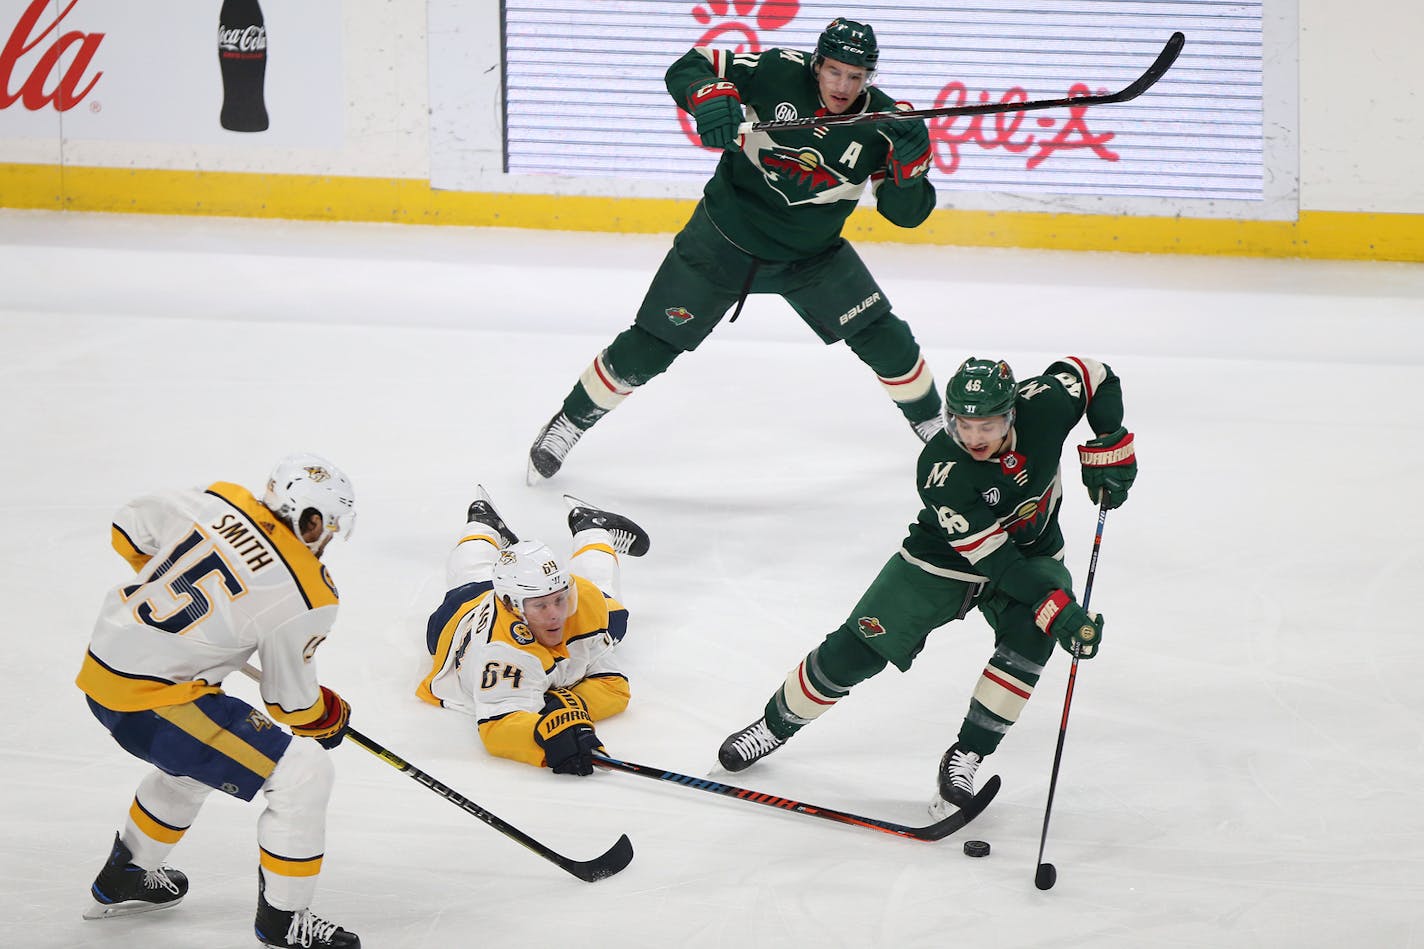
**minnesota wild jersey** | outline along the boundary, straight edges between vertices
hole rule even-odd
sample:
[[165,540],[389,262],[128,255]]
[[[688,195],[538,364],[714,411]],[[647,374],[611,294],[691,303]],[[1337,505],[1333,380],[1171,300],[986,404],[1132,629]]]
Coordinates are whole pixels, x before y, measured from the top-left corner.
[[[873,188],[879,213],[898,226],[913,227],[923,222],[935,206],[935,190],[925,176],[901,187],[885,181],[890,145],[874,123],[749,133],[740,152],[725,151],[703,194],[706,212],[725,236],[745,252],[762,260],[783,261],[807,258],[832,247],[869,182]],[[787,120],[825,113],[807,52],[775,48],[756,53],[739,53],[697,46],[672,64],[665,76],[667,88],[680,107],[687,109],[687,90],[693,83],[714,77],[736,84],[748,121]],[[875,87],[869,87],[849,109],[851,113],[892,111],[896,101]]]
[[1088,358],[1067,357],[1050,365],[1042,375],[1023,380],[1017,387],[1014,424],[1003,452],[982,462],[975,461],[946,431],[935,435],[922,450],[917,467],[918,489],[924,507],[904,540],[900,556],[927,572],[960,579],[987,581],[991,589],[1021,602],[1034,603],[1052,591],[1037,572],[1017,569],[1031,556],[1059,556],[1064,545],[1058,517],[1063,490],[1060,461],[1065,441],[1084,414],[1097,435],[1114,431],[1122,424],[1123,411],[1120,381],[1108,366]]

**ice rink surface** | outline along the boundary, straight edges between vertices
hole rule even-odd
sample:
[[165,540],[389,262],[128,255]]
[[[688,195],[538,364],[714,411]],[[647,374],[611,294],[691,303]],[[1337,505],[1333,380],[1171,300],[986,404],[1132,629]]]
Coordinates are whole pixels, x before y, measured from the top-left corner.
[[[761,297],[586,435],[555,481],[524,486],[527,446],[595,353],[629,323],[669,237],[0,212],[0,588],[9,684],[2,694],[0,870],[7,895],[0,946],[184,949],[252,946],[258,808],[215,794],[170,860],[192,878],[188,899],[174,911],[100,923],[80,920],[89,888],[145,770],[95,723],[73,683],[102,594],[129,570],[107,545],[111,512],[140,492],[232,480],[259,490],[273,461],[292,450],[319,451],[344,468],[357,486],[359,530],[325,556],[342,592],[341,620],[318,657],[322,678],[352,701],[354,725],[401,756],[562,853],[588,859],[629,833],[637,856],[621,875],[592,885],[574,880],[350,743],[333,752],[339,772],[316,911],[359,933],[367,949],[461,946],[938,947],[1142,949],[1424,947],[1424,641],[1419,622],[1424,451],[1424,267],[1402,264],[1153,257],[876,245],[858,248],[922,343],[941,385],[965,356],[1005,357],[1024,378],[1065,353],[1102,358],[1121,375],[1141,473],[1127,505],[1108,516],[1092,603],[1107,619],[1102,655],[1080,666],[1046,852],[1060,882],[1042,893],[1032,883],[1069,662],[1058,652],[1018,724],[979,774],[1003,776],[1000,797],[960,838],[913,842],[622,774],[569,778],[486,756],[468,718],[419,703],[425,617],[443,595],[443,562],[477,482],[485,483],[513,528],[567,550],[562,491],[626,512],[651,531],[652,552],[622,567],[631,629],[621,648],[634,693],[630,710],[598,728],[614,756],[900,823],[924,824],[937,761],[954,736],[992,642],[978,615],[938,631],[909,673],[883,672],[759,765],[732,778],[714,769],[717,744],[753,718],[789,669],[844,618],[916,513],[914,435],[845,346],[823,347],[778,298]],[[1081,588],[1096,520],[1069,449],[1064,468],[1067,559]],[[981,861],[960,853],[970,836],[994,845]],[[234,676],[228,691],[255,700],[255,685]]]

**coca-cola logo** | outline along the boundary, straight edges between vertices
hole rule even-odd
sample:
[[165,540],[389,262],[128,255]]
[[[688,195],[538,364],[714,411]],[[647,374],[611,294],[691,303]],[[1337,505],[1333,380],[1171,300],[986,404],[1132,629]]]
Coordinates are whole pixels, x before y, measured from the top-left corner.
[[[62,22],[79,1],[72,0],[61,9],[50,24],[36,34],[35,30],[50,0],[32,0],[19,19],[0,53],[0,109],[8,108],[18,101],[28,110],[37,111],[51,104],[60,112],[71,110],[90,93],[103,75],[102,71],[94,72],[85,84],[86,74],[105,34],[73,30],[54,36]],[[13,85],[21,58],[37,50],[42,50],[26,76],[22,78],[17,87]],[[46,89],[46,83],[53,74],[59,77],[51,88]],[[62,71],[59,63],[67,53],[70,57]]]
[[228,28],[220,23],[218,31],[218,44],[220,51],[253,52],[265,51],[267,47],[266,28],[262,25],[252,25],[242,28]]

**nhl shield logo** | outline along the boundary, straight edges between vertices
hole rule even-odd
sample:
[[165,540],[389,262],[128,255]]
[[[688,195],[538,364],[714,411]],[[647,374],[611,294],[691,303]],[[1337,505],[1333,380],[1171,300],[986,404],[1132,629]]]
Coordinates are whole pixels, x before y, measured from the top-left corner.
[[885,635],[887,631],[878,618],[872,617],[860,617],[857,621],[858,628],[863,637],[869,638],[877,636]]
[[679,326],[694,319],[694,315],[684,307],[678,306],[665,309],[665,313],[671,323]]

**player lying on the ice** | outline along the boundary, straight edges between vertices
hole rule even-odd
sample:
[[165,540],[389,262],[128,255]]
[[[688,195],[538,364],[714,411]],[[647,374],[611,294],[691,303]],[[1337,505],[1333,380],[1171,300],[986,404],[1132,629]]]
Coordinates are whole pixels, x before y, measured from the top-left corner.
[[422,700],[475,715],[483,745],[492,754],[570,774],[592,774],[591,754],[603,748],[592,724],[625,710],[630,696],[628,680],[618,665],[615,648],[627,629],[627,611],[619,601],[619,555],[642,556],[650,546],[647,533],[629,519],[566,495],[574,552],[567,564],[541,541],[520,541],[499,516],[482,486],[468,510],[466,527],[447,561],[447,595],[427,623],[427,645],[433,667],[416,692]]

